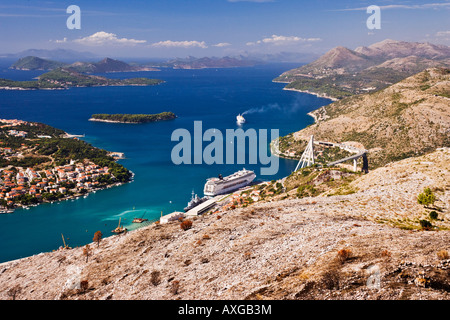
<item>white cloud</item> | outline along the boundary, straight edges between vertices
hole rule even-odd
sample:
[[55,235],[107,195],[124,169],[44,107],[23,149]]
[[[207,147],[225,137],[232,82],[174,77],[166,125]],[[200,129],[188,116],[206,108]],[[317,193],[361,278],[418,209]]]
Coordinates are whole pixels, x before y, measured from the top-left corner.
[[165,47],[172,48],[176,47],[181,48],[190,48],[195,47],[204,48],[208,48],[208,47],[204,41],[201,42],[197,41],[177,41],[165,40],[167,41],[162,41],[152,44],[152,46],[157,47]]
[[273,36],[269,37],[259,40],[255,42],[249,42],[248,41],[247,46],[252,46],[262,44],[269,44],[278,46],[291,44],[298,43],[313,42],[320,41],[323,39],[317,38],[304,38],[296,36],[291,36],[271,35]]
[[112,33],[108,33],[103,31],[100,31],[89,36],[82,38],[74,40],[73,41],[80,44],[93,46],[112,45],[129,45],[133,46],[138,44],[142,44],[148,42],[145,40],[141,40],[122,38],[118,38],[116,34]]
[[50,42],[61,43],[67,43],[68,41],[69,40],[65,37],[61,40],[50,40]]
[[232,44],[228,43],[224,42],[226,43],[219,43],[211,46],[218,47],[223,47],[232,46],[230,45]]
[[[398,4],[379,6],[379,8],[383,10],[396,9],[442,9],[449,8],[450,10],[450,2],[445,2],[447,3],[430,3],[426,4],[408,5],[402,5]],[[332,10],[335,11],[366,11],[368,7],[358,7],[360,8],[354,8],[344,9]]]
[[446,37],[450,36],[450,31],[440,31],[436,33],[436,36],[439,37]]

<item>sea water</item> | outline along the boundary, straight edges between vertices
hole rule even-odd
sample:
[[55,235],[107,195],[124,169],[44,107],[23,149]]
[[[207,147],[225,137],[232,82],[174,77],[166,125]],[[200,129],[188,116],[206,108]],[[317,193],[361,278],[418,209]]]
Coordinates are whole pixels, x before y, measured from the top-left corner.
[[[142,217],[151,220],[174,211],[183,211],[193,191],[202,197],[206,179],[221,174],[225,176],[243,168],[254,170],[258,175],[261,165],[174,165],[171,160],[171,152],[176,143],[171,141],[171,133],[182,127],[192,132],[194,121],[201,121],[204,129],[214,128],[224,132],[228,129],[237,129],[236,116],[247,111],[242,129],[279,129],[280,136],[299,130],[314,122],[307,113],[329,103],[329,100],[302,93],[282,90],[285,84],[273,83],[273,79],[285,71],[298,66],[297,64],[268,64],[253,67],[191,70],[164,69],[154,72],[112,73],[101,75],[113,78],[147,77],[161,79],[167,82],[157,86],[73,88],[66,90],[14,91],[0,90],[0,118],[15,119],[44,123],[73,134],[86,135],[82,139],[97,147],[112,151],[125,153],[125,158],[119,162],[135,174],[133,182],[93,193],[75,200],[70,200],[41,205],[27,209],[18,209],[12,214],[0,214],[0,262],[7,261],[54,250],[63,245],[61,233],[70,247],[80,246],[91,242],[95,232],[100,230],[106,238],[120,222],[130,230],[141,225],[132,223],[133,218]],[[157,113],[170,110],[178,116],[175,120],[143,124],[115,124],[88,121],[91,115],[97,113]],[[18,80],[30,80],[43,72],[8,70],[5,63],[0,69],[0,77]],[[280,159],[278,174],[271,176],[258,176],[257,180],[268,181],[285,177],[295,169],[296,161]]]

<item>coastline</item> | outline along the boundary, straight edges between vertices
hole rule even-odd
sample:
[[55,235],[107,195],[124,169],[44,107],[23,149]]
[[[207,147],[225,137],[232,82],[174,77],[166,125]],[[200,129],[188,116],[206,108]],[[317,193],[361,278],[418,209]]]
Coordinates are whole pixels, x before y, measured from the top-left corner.
[[[57,195],[51,199],[42,198],[43,189],[32,194],[39,194],[42,196],[36,201],[31,203],[29,202],[25,204],[11,200],[12,204],[0,206],[0,214],[6,214],[13,213],[17,209],[28,209],[31,207],[36,207],[42,204],[60,202],[60,201],[75,200],[82,197],[86,197],[90,194],[102,190],[123,185],[133,181],[135,175],[132,171],[127,169],[130,174],[129,180],[120,182],[121,181],[94,182],[94,184],[90,186],[84,187],[84,190],[79,190],[68,192],[60,190],[58,193],[57,189],[61,186],[59,182],[53,183],[57,185],[52,187],[56,192],[46,190],[46,192]],[[125,154],[120,152],[113,152],[107,151],[109,156],[113,158],[115,162],[122,159],[125,159]],[[59,135],[59,138],[66,139],[76,139],[85,137],[85,135],[77,135],[64,132],[64,134]],[[11,169],[23,171],[23,167],[8,166],[0,169],[0,173],[6,169]],[[42,136],[46,138],[53,138],[49,136]],[[28,193],[28,187],[25,192]],[[71,178],[70,181],[74,182]],[[88,159],[84,159],[85,162]],[[4,194],[2,194],[2,199]],[[25,122],[26,124],[30,123]]]
[[307,113],[307,115],[308,115],[314,119],[314,124],[318,122],[318,120],[317,116],[313,113],[317,110],[319,109],[317,109],[315,110]]
[[[130,180],[125,182],[117,182],[99,187],[89,189],[86,193],[76,193],[72,195],[64,196],[58,199],[52,200],[41,200],[43,201],[36,204],[22,205],[24,204],[15,204],[15,208],[4,209],[12,212],[3,212],[0,214],[12,214],[17,209],[21,209],[26,210],[32,207],[36,207],[46,203],[54,203],[64,201],[72,200],[76,200],[82,197],[86,197],[95,192],[108,189],[114,187],[121,186],[133,182],[135,175],[131,170],[129,170],[131,174]],[[120,160],[125,158],[119,158],[115,161]]]
[[[132,124],[143,124],[157,122],[173,120],[177,118],[177,116],[173,114],[173,117],[167,118],[162,118],[152,119],[144,118],[144,120],[138,119],[141,121],[123,121],[117,120],[101,119],[92,117],[87,120],[90,121],[98,122],[113,123]],[[150,116],[156,116],[161,114],[156,114],[154,115],[147,115]]]
[[[288,156],[283,153],[279,150],[279,140],[277,139],[273,140],[270,144],[270,150],[273,155],[280,158],[291,160],[299,160],[299,158],[296,158]],[[301,93],[305,93],[317,96],[322,98],[326,98],[334,101],[338,101],[338,99],[333,98],[329,97],[325,97],[318,94],[312,93],[308,91],[303,91],[295,89],[289,88],[283,88],[283,90],[301,92]],[[313,113],[323,107],[314,110],[307,113],[307,115],[313,118],[314,120],[315,125],[318,121],[318,117]],[[272,82],[283,83],[288,83],[286,82],[274,81]]]
[[9,90],[22,91],[43,90],[67,90],[73,88],[80,88],[101,87],[125,87],[140,86],[144,87],[145,86],[154,86],[159,85],[166,82],[162,81],[162,82],[155,84],[106,84],[87,86],[67,86],[55,88],[39,88],[41,87],[34,88],[12,87],[5,86],[1,87],[0,86],[0,90]]
[[293,91],[297,92],[310,94],[320,98],[324,98],[329,99],[335,102],[338,101],[339,101],[339,99],[332,97],[328,96],[325,94],[321,94],[313,92],[306,90],[302,90],[291,88],[286,88],[286,87],[282,89],[288,91]]
[[119,121],[107,120],[91,118],[87,121],[102,122],[111,123],[115,123],[132,124],[140,124],[142,123],[136,122],[131,122]]
[[69,88],[32,88],[14,87],[0,87],[0,90],[7,90],[24,91],[42,90],[66,90]]
[[[91,121],[111,123],[115,123],[134,124],[138,124],[140,123],[130,122],[125,122],[109,120],[95,119],[92,118],[88,120]],[[277,154],[280,158],[284,158],[292,160],[297,160],[298,162],[298,159],[292,158],[287,157],[281,154]],[[306,93],[315,95],[316,94],[312,93],[306,92]],[[62,199],[59,201],[66,200],[70,200],[68,199]],[[109,237],[113,239],[114,235],[113,235]],[[112,187],[112,185],[107,187],[108,188]],[[291,90],[294,91],[299,91],[297,90]],[[133,180],[129,181],[132,182]],[[67,89],[69,88],[64,88]],[[35,89],[38,90],[40,89]],[[144,84],[143,86],[145,86]],[[56,90],[55,88],[54,90]],[[299,92],[301,92],[300,90]],[[27,258],[26,256],[25,258]],[[133,175],[134,177],[134,174]]]

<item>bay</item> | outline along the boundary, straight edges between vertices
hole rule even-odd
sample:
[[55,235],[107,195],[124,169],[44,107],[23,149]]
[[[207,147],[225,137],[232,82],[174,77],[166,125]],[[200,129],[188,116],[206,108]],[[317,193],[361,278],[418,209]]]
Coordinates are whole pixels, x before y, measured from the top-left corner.
[[[299,66],[295,64],[268,64],[246,68],[237,68],[186,70],[163,69],[158,72],[111,73],[102,76],[122,78],[139,77],[159,78],[166,81],[163,85],[148,87],[116,87],[72,88],[67,90],[15,91],[0,90],[0,118],[15,119],[45,123],[73,134],[86,135],[83,139],[97,147],[111,151],[124,152],[127,157],[119,162],[135,174],[134,181],[124,185],[95,192],[84,198],[40,205],[29,209],[18,209],[12,214],[0,214],[0,262],[7,261],[58,249],[62,244],[61,233],[70,247],[81,246],[92,241],[94,233],[100,229],[105,237],[112,235],[111,230],[117,226],[119,219],[130,230],[138,226],[130,222],[135,217],[144,217],[151,220],[174,211],[181,211],[190,199],[193,190],[201,196],[206,179],[220,174],[227,175],[241,169],[243,165],[232,164],[216,165],[174,165],[171,160],[171,152],[176,143],[171,140],[172,131],[183,128],[192,132],[194,121],[202,121],[204,131],[213,127],[224,133],[228,129],[237,129],[236,118],[237,114],[252,110],[245,115],[247,122],[241,129],[279,129],[280,136],[299,130],[314,122],[307,113],[329,103],[329,100],[302,93],[281,90],[285,84],[273,83],[272,79],[285,71]],[[134,125],[93,122],[87,121],[93,113],[157,113],[172,110],[179,118],[171,121]],[[295,169],[296,161],[280,159],[278,174],[271,176],[259,176],[261,165],[245,165],[246,169],[254,170],[259,181],[268,181],[289,175]],[[0,63],[0,77],[18,80],[30,80],[43,72],[10,70]]]

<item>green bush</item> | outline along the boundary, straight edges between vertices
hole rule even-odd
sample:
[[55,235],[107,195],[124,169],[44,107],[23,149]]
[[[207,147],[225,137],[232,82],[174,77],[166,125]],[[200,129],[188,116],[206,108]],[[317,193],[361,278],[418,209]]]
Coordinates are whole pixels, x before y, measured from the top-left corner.
[[426,220],[421,220],[419,221],[422,229],[426,230],[430,230],[432,227],[432,225],[430,221]]
[[429,214],[430,219],[433,220],[437,220],[438,218],[438,213],[435,211],[431,211]]
[[436,197],[435,196],[430,188],[425,188],[423,192],[424,193],[419,194],[417,198],[418,203],[425,206],[432,205],[436,201]]

